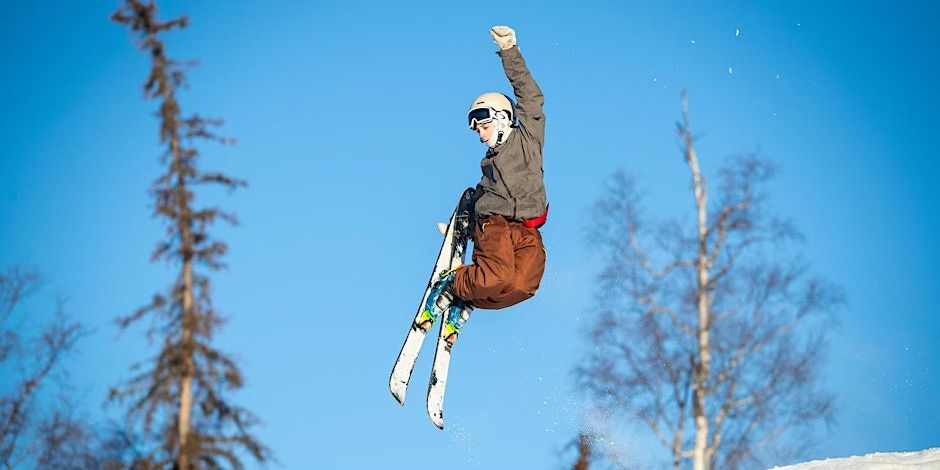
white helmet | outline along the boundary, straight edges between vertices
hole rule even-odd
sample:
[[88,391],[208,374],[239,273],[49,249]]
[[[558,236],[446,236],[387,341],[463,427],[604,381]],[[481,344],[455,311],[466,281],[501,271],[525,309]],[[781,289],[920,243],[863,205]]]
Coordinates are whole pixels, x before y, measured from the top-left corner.
[[476,124],[494,122],[497,130],[491,134],[490,139],[485,143],[488,147],[493,148],[505,141],[512,131],[512,127],[514,115],[512,101],[506,96],[500,93],[490,92],[479,96],[472,102],[468,116],[468,123],[471,130],[475,130]]
[[481,95],[473,100],[468,115],[468,122],[470,129],[474,129],[476,123],[485,123],[497,118],[497,113],[501,111],[504,112],[509,121],[512,122],[514,117],[513,102],[503,94],[494,92],[489,92]]

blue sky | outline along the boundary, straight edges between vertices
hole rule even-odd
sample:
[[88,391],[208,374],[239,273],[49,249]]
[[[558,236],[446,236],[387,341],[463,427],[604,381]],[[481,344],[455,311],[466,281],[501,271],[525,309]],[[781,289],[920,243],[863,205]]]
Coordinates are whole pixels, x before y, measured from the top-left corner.
[[[188,12],[192,27],[166,37],[173,58],[200,60],[181,99],[185,111],[225,118],[224,132],[239,139],[234,147],[205,146],[203,166],[247,179],[250,187],[229,197],[212,193],[201,196],[237,212],[242,226],[215,230],[230,246],[229,269],[215,275],[214,303],[231,318],[217,343],[240,360],[249,383],[236,398],[265,421],[259,433],[286,468],[433,468],[444,459],[454,468],[555,468],[567,462],[564,447],[575,435],[589,405],[573,388],[570,371],[582,351],[599,259],[584,244],[590,204],[601,195],[601,182],[617,168],[641,177],[651,213],[680,217],[692,214],[687,171],[676,146],[673,123],[679,116],[679,90],[687,88],[701,163],[711,175],[730,154],[757,149],[783,168],[771,187],[774,209],[793,218],[807,236],[803,250],[815,273],[844,287],[847,298],[826,367],[826,385],[839,395],[839,420],[812,458],[940,446],[940,321],[937,310],[940,281],[938,163],[933,142],[938,127],[939,7],[933,2],[585,2],[575,7],[570,2],[249,2],[188,4],[162,1],[162,17]],[[125,30],[106,21],[116,2],[7,4],[2,27],[0,188],[0,267],[27,261],[42,270],[49,281],[41,296],[23,306],[32,322],[42,322],[54,294],[67,297],[67,311],[96,330],[69,362],[73,382],[90,415],[99,416],[107,388],[126,376],[129,365],[153,352],[138,330],[118,337],[111,320],[140,306],[171,281],[172,268],[147,261],[162,228],[150,215],[149,186],[160,170],[154,104],[141,99],[148,60],[131,45]],[[440,242],[433,223],[447,216],[462,188],[477,182],[483,148],[465,126],[466,106],[481,91],[509,91],[487,29],[496,23],[515,27],[523,54],[546,96],[547,134],[544,160],[552,217],[543,231],[549,257],[539,296],[507,311],[477,311],[455,351],[446,403],[447,430],[438,432],[425,417],[423,396],[430,363],[429,347],[418,363],[407,404],[399,409],[387,392],[387,380]],[[665,455],[642,430],[625,427],[616,442],[638,467],[653,466]]]

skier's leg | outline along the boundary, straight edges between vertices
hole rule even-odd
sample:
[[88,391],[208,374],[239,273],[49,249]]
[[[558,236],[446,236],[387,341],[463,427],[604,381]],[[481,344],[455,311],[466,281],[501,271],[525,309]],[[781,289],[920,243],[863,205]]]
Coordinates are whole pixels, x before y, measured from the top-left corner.
[[518,228],[518,239],[514,241],[515,251],[514,256],[515,276],[512,284],[513,290],[525,296],[523,300],[534,296],[539,287],[545,269],[546,255],[541,235],[538,229],[525,227],[520,224]]
[[511,223],[511,238],[514,248],[513,262],[514,268],[513,278],[503,291],[497,295],[474,303],[478,308],[493,309],[500,309],[514,305],[534,296],[539,286],[544,271],[546,255],[540,234],[537,229],[525,227],[517,223]]
[[501,216],[490,216],[479,219],[475,228],[474,248],[471,258],[473,263],[459,268],[454,272],[454,289],[458,297],[478,307],[487,308],[483,306],[487,299],[500,296],[511,284],[515,275],[514,254],[510,226],[507,220]]
[[493,216],[478,224],[473,256],[474,264],[458,269],[455,273],[455,291],[460,298],[468,301],[477,308],[490,309],[499,309],[514,305],[533,296],[538,289],[545,265],[545,252],[540,233],[537,229],[524,227],[521,223],[509,222],[500,216]]

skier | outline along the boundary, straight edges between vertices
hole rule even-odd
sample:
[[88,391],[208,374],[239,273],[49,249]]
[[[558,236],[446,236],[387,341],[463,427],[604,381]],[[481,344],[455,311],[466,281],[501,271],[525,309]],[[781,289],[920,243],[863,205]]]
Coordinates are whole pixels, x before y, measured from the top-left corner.
[[[449,307],[447,322],[447,341],[452,344],[467,317],[458,313],[475,308],[500,309],[514,305],[533,296],[537,291],[544,271],[546,254],[539,229],[545,222],[548,209],[543,179],[542,159],[545,119],[542,108],[544,101],[542,92],[530,74],[518,47],[514,30],[505,26],[494,26],[490,33],[498,47],[505,73],[513,88],[517,104],[503,94],[490,92],[479,96],[472,102],[468,115],[469,127],[488,148],[481,162],[482,177],[475,190],[472,215],[473,241],[472,264],[461,266],[443,274],[434,287],[434,295],[439,297],[430,301],[428,307],[437,310],[438,314]],[[431,328],[429,322],[420,326]]]

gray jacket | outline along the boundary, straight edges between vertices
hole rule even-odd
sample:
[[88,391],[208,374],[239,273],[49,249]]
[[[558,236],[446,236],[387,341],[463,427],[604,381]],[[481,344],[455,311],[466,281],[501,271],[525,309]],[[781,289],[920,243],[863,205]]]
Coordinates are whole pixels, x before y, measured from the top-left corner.
[[505,73],[513,88],[516,100],[515,113],[518,119],[518,124],[509,135],[506,141],[489,150],[481,162],[482,178],[476,188],[474,211],[477,218],[489,215],[502,215],[511,220],[521,221],[541,216],[546,209],[546,195],[543,178],[542,158],[545,124],[545,116],[542,109],[544,101],[543,93],[531,76],[517,46],[498,52],[502,60]]

